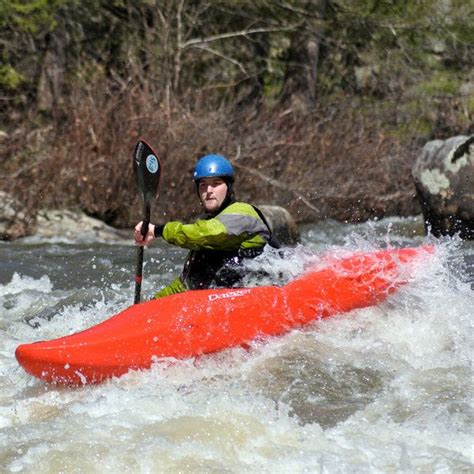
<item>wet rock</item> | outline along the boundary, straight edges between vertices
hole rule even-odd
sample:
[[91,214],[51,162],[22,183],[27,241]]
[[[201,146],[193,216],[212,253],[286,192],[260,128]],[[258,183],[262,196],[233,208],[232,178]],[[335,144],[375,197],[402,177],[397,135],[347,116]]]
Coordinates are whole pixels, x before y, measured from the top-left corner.
[[271,229],[282,245],[294,245],[300,241],[300,234],[294,219],[286,209],[280,206],[266,205],[259,205],[258,207],[264,215]]
[[456,136],[444,141],[440,140],[431,141],[426,144],[414,165],[412,171],[416,186],[418,198],[421,204],[426,230],[437,236],[459,234],[462,239],[474,239],[474,135],[469,137],[463,136]]
[[110,300],[117,295],[111,290],[106,288],[99,291],[96,287],[91,288],[82,288],[75,291],[71,294],[64,296],[56,303],[50,306],[45,306],[39,312],[35,309],[34,305],[26,311],[26,313],[23,319],[28,325],[36,329],[42,325],[45,321],[49,321],[62,312],[69,306],[76,306],[80,312],[81,311],[98,303],[97,302],[105,299]]
[[28,219],[27,214],[21,203],[10,195],[0,190],[0,240],[14,240],[29,234],[31,230],[30,219]]
[[44,237],[56,237],[61,236],[66,238],[75,239],[79,237],[89,237],[104,240],[114,240],[126,237],[131,238],[131,231],[125,232],[114,228],[97,219],[90,217],[79,211],[61,210],[40,210],[37,215],[37,222],[36,235]]

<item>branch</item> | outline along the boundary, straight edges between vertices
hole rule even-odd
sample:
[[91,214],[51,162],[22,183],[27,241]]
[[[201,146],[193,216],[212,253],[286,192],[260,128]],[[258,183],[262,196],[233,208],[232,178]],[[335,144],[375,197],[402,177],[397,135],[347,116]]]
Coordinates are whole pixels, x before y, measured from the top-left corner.
[[259,178],[274,187],[288,191],[295,196],[299,200],[300,200],[309,208],[315,212],[318,217],[321,215],[321,211],[310,203],[299,191],[294,189],[290,187],[286,184],[276,179],[270,177],[253,168],[246,167],[236,162],[237,158],[231,161],[234,166],[243,170]]
[[191,46],[205,44],[224,39],[235,38],[235,37],[252,35],[253,34],[274,32],[289,31],[296,29],[300,25],[296,25],[292,26],[276,28],[260,28],[244,30],[233,32],[223,33],[218,35],[214,35],[204,38],[197,38],[191,39],[178,46],[183,49]]
[[315,18],[319,20],[323,19],[320,11],[315,14],[303,8],[299,8],[284,1],[281,2],[276,2],[276,6],[280,8],[291,12],[294,13],[311,18]]
[[240,69],[243,74],[248,75],[248,73],[245,69],[243,65],[239,62],[226,55],[225,55],[220,52],[216,50],[203,45],[194,45],[193,48],[200,49],[215,55],[235,65]]

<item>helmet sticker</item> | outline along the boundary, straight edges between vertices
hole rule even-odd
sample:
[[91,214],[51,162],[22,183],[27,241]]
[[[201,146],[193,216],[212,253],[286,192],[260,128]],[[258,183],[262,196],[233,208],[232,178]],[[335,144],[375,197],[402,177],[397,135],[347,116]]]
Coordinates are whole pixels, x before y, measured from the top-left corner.
[[153,174],[155,174],[158,170],[159,167],[157,158],[152,154],[151,154],[146,157],[146,166],[149,172]]

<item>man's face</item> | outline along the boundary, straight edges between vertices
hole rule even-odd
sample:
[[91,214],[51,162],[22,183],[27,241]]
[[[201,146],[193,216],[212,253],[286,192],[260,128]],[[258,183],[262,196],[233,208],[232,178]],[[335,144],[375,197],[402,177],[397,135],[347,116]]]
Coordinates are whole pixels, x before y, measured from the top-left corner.
[[206,212],[211,214],[217,211],[223,203],[226,197],[228,189],[225,181],[219,177],[210,177],[199,180],[198,186],[199,196],[202,204]]

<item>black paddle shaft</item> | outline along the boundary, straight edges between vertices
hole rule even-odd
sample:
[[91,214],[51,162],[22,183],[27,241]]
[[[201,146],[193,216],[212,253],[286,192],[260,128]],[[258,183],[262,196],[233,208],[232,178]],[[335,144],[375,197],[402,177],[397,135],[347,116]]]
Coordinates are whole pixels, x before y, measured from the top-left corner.
[[[139,190],[142,196],[143,202],[143,222],[141,230],[142,235],[145,237],[148,231],[151,213],[151,203],[157,196],[161,173],[162,168],[160,158],[149,144],[145,140],[140,139],[135,147],[133,158],[133,168]],[[140,303],[142,278],[143,272],[143,260],[144,250],[141,245],[137,250],[137,256],[135,280],[135,293],[134,304]]]

